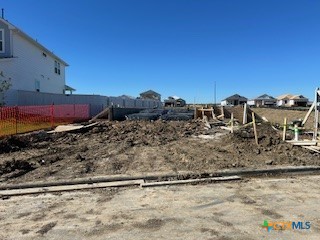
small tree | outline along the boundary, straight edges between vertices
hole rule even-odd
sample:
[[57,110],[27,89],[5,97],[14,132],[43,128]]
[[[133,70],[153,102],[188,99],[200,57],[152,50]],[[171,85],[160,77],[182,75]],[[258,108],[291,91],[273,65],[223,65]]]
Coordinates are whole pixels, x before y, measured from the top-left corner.
[[4,105],[5,103],[4,99],[5,95],[5,92],[10,88],[12,84],[11,84],[10,80],[1,80],[0,83],[0,107]]

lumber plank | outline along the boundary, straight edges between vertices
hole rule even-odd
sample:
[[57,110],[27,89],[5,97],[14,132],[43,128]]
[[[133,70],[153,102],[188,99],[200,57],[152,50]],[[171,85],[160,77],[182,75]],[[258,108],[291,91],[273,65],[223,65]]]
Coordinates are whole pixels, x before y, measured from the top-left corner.
[[42,187],[28,188],[20,189],[4,190],[0,191],[0,196],[16,196],[20,195],[37,194],[55,192],[71,191],[87,189],[101,188],[112,187],[120,187],[140,185],[145,181],[143,180],[129,180],[131,181],[126,181],[106,182],[98,183],[86,184],[82,184],[58,186]]
[[302,146],[303,148],[313,151],[317,153],[320,153],[320,150],[316,148],[313,146]]
[[234,115],[232,111],[231,116],[231,133],[234,133]]
[[302,126],[304,126],[308,119],[312,111],[314,110],[315,106],[315,102],[313,102],[313,103],[309,109],[302,123]]
[[233,132],[233,128],[231,127],[220,126],[221,129],[230,131],[232,133]]
[[288,140],[285,142],[290,143],[294,145],[303,146],[313,146],[317,145],[317,141],[309,141],[311,140],[305,141],[300,141]]
[[258,141],[257,130],[256,126],[255,115],[253,111],[252,114],[252,120],[254,132],[255,140],[256,144],[259,145]]
[[209,178],[193,179],[183,180],[169,181],[153,182],[147,183],[143,183],[142,182],[141,187],[152,187],[161,186],[172,185],[185,184],[192,183],[209,182],[224,181],[241,180],[241,177],[237,176],[228,176],[226,177],[217,177]]
[[287,119],[285,116],[284,120],[283,135],[283,141],[287,140],[286,139],[286,135],[287,125]]

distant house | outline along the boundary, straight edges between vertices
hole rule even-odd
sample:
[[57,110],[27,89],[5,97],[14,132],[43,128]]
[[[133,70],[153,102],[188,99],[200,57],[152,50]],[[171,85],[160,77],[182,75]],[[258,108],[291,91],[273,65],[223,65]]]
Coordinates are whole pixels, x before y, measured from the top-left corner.
[[[71,94],[75,89],[65,84],[65,69],[68,65],[64,60],[59,57],[35,40],[21,30],[2,18],[0,18],[0,81],[9,81],[11,84],[11,90],[22,90],[36,92],[53,93],[62,94],[69,90]],[[55,40],[59,41],[62,39],[57,39]]]
[[277,99],[269,95],[265,94],[262,95],[258,97],[248,101],[248,105],[253,106],[258,106],[256,107],[265,106],[275,106],[277,102]]
[[224,106],[231,105],[235,106],[237,105],[241,105],[245,103],[247,103],[247,98],[244,97],[238,94],[235,94],[221,101],[221,105]]
[[168,107],[184,107],[186,105],[186,101],[183,99],[179,97],[175,96],[172,96],[168,97],[168,99],[164,100],[164,105]]
[[148,99],[157,100],[161,101],[161,95],[158,93],[152,90],[150,90],[140,93],[140,99]]
[[306,107],[307,106],[309,101],[308,98],[307,98],[302,95],[295,95],[289,94],[285,94],[278,97],[277,98],[277,106],[283,106],[287,107],[300,106]]
[[135,99],[135,97],[123,94],[124,95],[119,96],[119,98],[126,99]]

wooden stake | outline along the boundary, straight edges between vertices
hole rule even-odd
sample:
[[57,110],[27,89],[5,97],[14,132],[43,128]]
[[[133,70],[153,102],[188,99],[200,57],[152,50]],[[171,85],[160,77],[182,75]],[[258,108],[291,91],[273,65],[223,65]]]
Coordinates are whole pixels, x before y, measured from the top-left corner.
[[283,134],[283,141],[287,140],[286,139],[286,135],[287,123],[287,119],[285,116],[284,121]]
[[224,109],[222,105],[221,107],[221,114],[223,117],[224,119]]
[[214,114],[214,109],[215,108],[211,107],[212,118],[215,119],[216,119],[215,112]]
[[232,112],[231,114],[231,133],[235,132],[234,131],[233,129],[234,125],[234,116]]
[[247,105],[245,102],[244,106],[243,119],[243,124],[246,124],[247,122]]
[[302,126],[304,126],[308,119],[311,113],[315,108],[316,102],[313,102],[313,103],[309,109],[309,110],[306,115],[302,123]]
[[252,120],[254,131],[255,141],[258,146],[258,140],[257,131],[256,127],[255,116],[254,112],[252,112]]

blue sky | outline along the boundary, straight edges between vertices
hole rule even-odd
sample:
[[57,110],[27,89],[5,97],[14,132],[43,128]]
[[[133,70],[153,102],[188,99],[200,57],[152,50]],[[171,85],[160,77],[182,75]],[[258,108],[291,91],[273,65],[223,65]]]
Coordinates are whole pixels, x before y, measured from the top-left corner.
[[214,81],[217,87],[217,102],[235,93],[251,98],[266,93],[276,96],[286,93],[301,94],[313,99],[314,90],[320,83],[320,1],[270,0],[157,0],[28,0],[1,0],[0,7],[5,9],[5,18],[41,43],[70,64],[67,70],[66,80],[68,84],[77,89],[76,93],[95,94],[114,96],[125,94],[136,96],[144,90],[152,89],[160,93],[164,99],[171,95],[178,95],[191,103],[195,101],[205,103],[214,102]]

